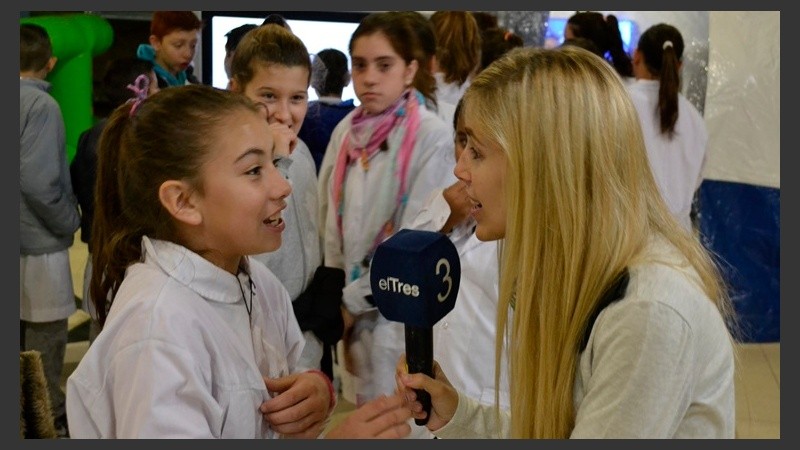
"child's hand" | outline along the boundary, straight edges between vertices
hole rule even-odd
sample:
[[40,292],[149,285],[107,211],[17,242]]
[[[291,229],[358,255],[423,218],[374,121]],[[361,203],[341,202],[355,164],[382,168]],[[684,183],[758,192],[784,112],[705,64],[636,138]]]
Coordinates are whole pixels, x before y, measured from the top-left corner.
[[274,155],[287,157],[291,155],[291,154],[297,146],[298,140],[296,133],[286,125],[278,122],[269,123],[269,127],[272,133],[275,144],[275,148]]
[[349,336],[355,323],[355,317],[348,311],[344,305],[341,305],[340,307],[343,320],[343,336]]
[[466,220],[470,213],[473,205],[469,199],[466,192],[466,186],[462,181],[458,180],[452,185],[443,190],[443,196],[450,207],[451,213],[441,231],[448,233],[456,226]]
[[435,431],[447,424],[452,418],[455,413],[458,403],[458,393],[446,377],[438,363],[434,361],[433,367],[434,379],[422,373],[408,374],[405,354],[402,354],[396,367],[396,381],[399,394],[404,396],[408,407],[412,412],[412,416],[416,419],[426,418],[427,413],[423,411],[422,406],[416,399],[415,389],[421,389],[427,391],[431,397],[431,416],[426,425],[430,431]]
[[271,428],[285,437],[300,438],[316,438],[324,428],[325,420],[328,416],[331,400],[328,386],[325,380],[317,373],[305,372],[272,379],[264,377],[264,381],[269,392],[278,394],[263,403],[260,408],[265,420],[270,424]]
[[332,439],[375,439],[379,438],[390,439],[402,438],[410,434],[411,428],[408,422],[411,416],[411,411],[405,407],[403,397],[396,394],[392,396],[382,396],[366,403],[351,413],[324,437]]

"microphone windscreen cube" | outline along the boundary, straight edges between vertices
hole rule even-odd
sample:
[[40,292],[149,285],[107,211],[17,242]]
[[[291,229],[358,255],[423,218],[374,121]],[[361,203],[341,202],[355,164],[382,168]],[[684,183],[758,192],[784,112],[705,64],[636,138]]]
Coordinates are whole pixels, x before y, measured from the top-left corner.
[[458,253],[454,245],[446,235],[436,232],[402,229],[378,246],[373,257],[370,272],[370,282],[375,303],[381,313],[386,319],[418,327],[431,327],[454,308],[459,287],[461,270]]

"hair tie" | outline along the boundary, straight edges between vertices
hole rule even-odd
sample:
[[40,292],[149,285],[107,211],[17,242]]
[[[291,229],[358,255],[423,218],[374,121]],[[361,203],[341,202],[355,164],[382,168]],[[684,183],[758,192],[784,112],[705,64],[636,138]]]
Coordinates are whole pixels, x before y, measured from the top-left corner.
[[509,41],[509,39],[513,36],[513,32],[509,30],[504,35],[504,41]]
[[673,45],[672,41],[668,40],[665,40],[662,46],[662,50],[666,50],[669,47],[673,47]]
[[127,101],[129,102],[134,101],[130,111],[130,116],[133,116],[141,103],[148,97],[150,79],[146,74],[141,74],[135,79],[134,83],[126,85],[128,89],[134,92],[135,96]]

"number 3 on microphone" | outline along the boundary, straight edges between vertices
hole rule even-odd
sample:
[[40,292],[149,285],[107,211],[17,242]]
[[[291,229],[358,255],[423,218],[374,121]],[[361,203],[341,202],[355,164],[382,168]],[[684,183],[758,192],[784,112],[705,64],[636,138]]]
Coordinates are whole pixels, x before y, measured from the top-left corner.
[[453,281],[450,275],[450,265],[449,261],[445,258],[441,258],[436,265],[436,274],[439,275],[441,270],[440,269],[443,265],[445,273],[444,272],[443,282],[447,284],[447,290],[443,293],[437,294],[438,302],[444,302],[449,295],[452,288]]

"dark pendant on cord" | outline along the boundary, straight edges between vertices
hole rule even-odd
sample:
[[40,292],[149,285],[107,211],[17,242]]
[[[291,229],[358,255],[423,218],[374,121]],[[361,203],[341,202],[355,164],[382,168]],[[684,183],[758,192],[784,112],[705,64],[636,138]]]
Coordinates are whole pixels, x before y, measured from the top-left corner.
[[250,290],[249,303],[248,305],[247,297],[244,292],[244,290],[240,280],[238,276],[236,277],[239,284],[242,297],[249,318],[252,319],[252,313],[253,301],[255,293],[255,285],[253,281],[251,276],[245,271],[243,271],[248,278]]

